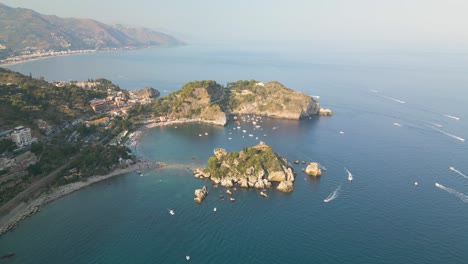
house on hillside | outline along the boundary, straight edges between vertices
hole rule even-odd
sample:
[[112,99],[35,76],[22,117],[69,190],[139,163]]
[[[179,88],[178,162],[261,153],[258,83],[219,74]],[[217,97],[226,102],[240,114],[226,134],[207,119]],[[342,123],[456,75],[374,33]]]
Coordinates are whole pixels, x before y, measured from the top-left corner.
[[33,142],[30,128],[27,128],[23,126],[18,126],[17,128],[16,126],[10,136],[12,141],[15,142],[18,147],[23,147],[29,145]]

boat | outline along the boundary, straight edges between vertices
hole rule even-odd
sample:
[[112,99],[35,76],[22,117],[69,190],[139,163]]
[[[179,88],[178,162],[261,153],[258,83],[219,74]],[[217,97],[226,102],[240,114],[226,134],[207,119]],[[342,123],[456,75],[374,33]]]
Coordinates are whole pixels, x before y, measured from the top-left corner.
[[186,260],[189,261],[190,260],[190,256],[186,256]]
[[208,135],[207,131],[206,133],[205,131],[205,135]]
[[170,209],[169,208],[169,212],[172,216],[173,215],[175,214],[174,210]]
[[235,201],[235,198],[231,197],[230,196],[230,201],[233,202]]
[[213,210],[215,213],[217,210],[217,208],[215,206]]
[[456,169],[452,166],[450,166],[449,169],[453,171]]
[[418,184],[417,180],[414,184],[416,187]]
[[344,169],[345,169],[348,174],[348,178],[347,176],[348,180],[348,181],[352,181],[353,180],[353,176],[351,172],[345,167]]

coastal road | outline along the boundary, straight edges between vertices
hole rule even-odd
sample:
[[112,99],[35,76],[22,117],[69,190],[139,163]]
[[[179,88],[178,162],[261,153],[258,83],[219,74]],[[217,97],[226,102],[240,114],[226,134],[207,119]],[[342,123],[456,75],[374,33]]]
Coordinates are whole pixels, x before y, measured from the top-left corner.
[[9,212],[22,203],[22,201],[33,196],[37,194],[37,192],[50,183],[56,178],[57,174],[72,163],[77,157],[71,157],[73,158],[68,159],[70,160],[43,178],[33,183],[27,188],[11,200],[0,207],[0,217],[6,216]]

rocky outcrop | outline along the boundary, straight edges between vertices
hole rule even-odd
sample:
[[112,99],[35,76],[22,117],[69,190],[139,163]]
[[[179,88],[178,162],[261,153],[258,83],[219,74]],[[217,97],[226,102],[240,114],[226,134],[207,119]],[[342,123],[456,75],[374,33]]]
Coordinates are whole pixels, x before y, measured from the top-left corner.
[[285,181],[286,179],[286,173],[283,171],[273,171],[275,172],[271,172],[268,176],[267,179],[272,182],[278,182]]
[[309,163],[305,170],[305,172],[307,175],[316,177],[317,176],[321,176],[321,170],[318,164],[319,163],[314,162],[310,162],[312,163]]
[[221,148],[215,148],[214,150],[214,154],[217,159],[221,159],[223,157],[227,155],[227,151],[225,149]]
[[320,108],[318,114],[322,116],[329,116],[333,115],[333,113],[330,109]]
[[[194,177],[197,178],[210,178],[211,174],[208,172],[206,172],[200,169],[196,169],[193,173]],[[219,183],[218,181],[217,183]]]
[[225,112],[223,112],[220,106],[216,104],[210,106],[203,109],[200,115],[200,117],[204,122],[209,123],[216,125],[225,126],[227,122],[227,116]]
[[283,181],[278,185],[277,190],[283,192],[292,192],[294,190],[293,183],[294,182],[288,181]]
[[202,203],[204,199],[205,199],[208,194],[208,190],[207,190],[206,186],[203,186],[202,189],[196,189],[194,193],[194,201],[197,203]]

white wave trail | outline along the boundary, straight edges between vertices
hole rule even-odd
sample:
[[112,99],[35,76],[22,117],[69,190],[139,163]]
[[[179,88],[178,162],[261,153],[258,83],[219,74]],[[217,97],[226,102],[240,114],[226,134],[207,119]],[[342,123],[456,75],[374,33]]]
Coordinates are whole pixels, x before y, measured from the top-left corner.
[[462,142],[466,141],[465,140],[465,139],[455,135],[449,133],[439,129],[431,127],[432,129],[448,136],[458,140]]
[[376,90],[371,89],[373,90],[368,90],[375,93],[376,93],[380,92]]
[[454,195],[464,202],[467,203],[468,203],[468,195],[466,195],[453,189],[446,187],[438,183],[435,183],[435,186],[449,193]]
[[380,97],[388,99],[399,103],[403,104],[406,102],[404,101],[390,97],[382,95],[380,95]]
[[443,114],[443,116],[453,119],[458,121],[459,120],[461,119],[458,117],[446,114]]
[[450,167],[450,171],[451,170],[457,173],[465,178],[467,178],[468,180],[468,176],[464,174],[458,170],[453,167]]
[[441,125],[436,123],[431,122],[427,122],[430,124],[440,128],[444,126]]
[[337,198],[341,189],[341,185],[339,185],[328,197],[323,200],[323,201],[327,203]]

